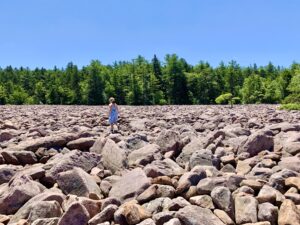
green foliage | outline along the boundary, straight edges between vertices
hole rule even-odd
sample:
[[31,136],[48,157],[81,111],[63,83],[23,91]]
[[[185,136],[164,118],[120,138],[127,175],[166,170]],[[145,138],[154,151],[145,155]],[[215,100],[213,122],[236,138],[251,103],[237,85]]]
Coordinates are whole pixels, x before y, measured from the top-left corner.
[[[109,65],[103,65],[98,60],[94,60],[87,66],[79,68],[71,62],[67,64],[65,68],[59,69],[55,67],[51,69],[37,68],[33,70],[21,67],[15,68],[8,66],[0,70],[0,104],[81,104],[100,105],[107,104],[108,97],[114,96],[119,104],[140,105],[189,104],[197,104],[260,103],[300,103],[300,64],[293,63],[290,68],[275,67],[272,63],[259,67],[255,64],[247,67],[242,67],[235,61],[231,61],[226,65],[223,61],[215,69],[207,62],[201,61],[193,67],[184,59],[174,54],[167,55],[162,63],[155,54],[150,62],[141,56],[129,61],[122,61]],[[224,93],[232,93],[230,98]]]
[[23,88],[20,87],[16,87],[15,89],[9,97],[8,99],[8,103],[11,104],[21,105],[25,103],[26,103],[28,96],[28,95]]
[[288,103],[290,104],[285,104],[281,105],[279,109],[286,110],[300,110],[300,104],[292,103]]
[[233,97],[232,99],[232,103],[235,104],[240,104],[241,102],[241,98],[239,97]]
[[292,77],[290,84],[289,84],[287,89],[289,90],[291,94],[290,94],[284,99],[284,103],[299,103],[300,105],[300,70],[296,70],[296,74]]
[[6,88],[5,90],[4,86],[0,85],[0,105],[2,105],[6,104],[7,100],[6,93]]
[[215,102],[218,104],[228,104],[232,101],[232,97],[233,97],[231,93],[226,93],[224,94],[223,94],[219,96],[215,99]]
[[248,104],[259,103],[263,102],[264,95],[263,78],[256,74],[253,74],[251,75],[245,79],[243,86],[243,87],[241,90],[242,99],[244,103]]

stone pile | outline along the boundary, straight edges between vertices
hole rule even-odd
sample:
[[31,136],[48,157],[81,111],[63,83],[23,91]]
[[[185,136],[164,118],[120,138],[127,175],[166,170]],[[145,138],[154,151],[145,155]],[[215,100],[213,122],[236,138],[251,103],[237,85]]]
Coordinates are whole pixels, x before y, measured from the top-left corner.
[[232,108],[225,106],[147,106],[143,107],[121,106],[120,130],[110,135],[107,117],[107,107],[77,106],[1,106],[0,111],[0,224],[17,225],[31,224],[36,225],[131,225],[135,224],[148,225],[300,225],[300,111],[278,111],[276,105],[245,105]]

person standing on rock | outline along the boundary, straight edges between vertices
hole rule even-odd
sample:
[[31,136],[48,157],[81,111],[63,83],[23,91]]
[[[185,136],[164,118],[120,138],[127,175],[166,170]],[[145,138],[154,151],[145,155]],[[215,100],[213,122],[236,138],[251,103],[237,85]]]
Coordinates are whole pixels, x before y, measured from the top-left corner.
[[111,127],[110,129],[111,133],[114,133],[114,125],[116,125],[119,130],[117,122],[118,120],[119,112],[118,107],[116,103],[115,98],[111,97],[109,99],[110,104],[109,105],[109,122]]

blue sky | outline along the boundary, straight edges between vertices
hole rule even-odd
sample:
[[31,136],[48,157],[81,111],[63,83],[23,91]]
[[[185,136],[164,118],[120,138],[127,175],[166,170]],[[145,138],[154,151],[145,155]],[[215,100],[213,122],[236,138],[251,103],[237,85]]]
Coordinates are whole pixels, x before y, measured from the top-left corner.
[[277,65],[288,66],[294,61],[300,61],[300,31],[299,27],[300,17],[300,0],[294,0],[25,0],[2,0],[0,4],[0,68],[8,65],[51,68],[55,65],[62,68],[70,61],[80,66],[87,65],[93,59],[98,59],[105,64],[110,64],[117,60],[131,60],[139,54],[150,60],[155,53],[162,61],[166,53],[175,53],[184,58],[191,64],[195,64],[202,60],[210,62],[213,66],[217,66],[222,59],[225,63],[232,59],[244,66],[252,64],[264,65],[271,61]]

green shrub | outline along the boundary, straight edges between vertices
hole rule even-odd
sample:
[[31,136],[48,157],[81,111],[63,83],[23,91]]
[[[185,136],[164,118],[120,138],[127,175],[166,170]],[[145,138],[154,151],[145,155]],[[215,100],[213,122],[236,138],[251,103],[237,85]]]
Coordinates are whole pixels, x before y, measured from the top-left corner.
[[159,105],[167,105],[167,101],[164,99],[160,99],[159,101]]
[[300,110],[300,104],[292,103],[288,104],[285,104],[281,105],[279,109],[284,110]]
[[240,104],[241,102],[241,98],[237,97],[233,97],[232,99],[232,103],[235,104]]
[[291,104],[295,103],[300,104],[300,94],[291,94],[289,95],[284,99],[282,103],[285,104]]
[[219,96],[215,99],[215,102],[218,104],[226,104],[230,103],[230,102],[232,99],[232,94],[230,93],[227,93],[223,94]]

